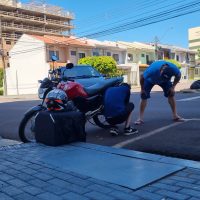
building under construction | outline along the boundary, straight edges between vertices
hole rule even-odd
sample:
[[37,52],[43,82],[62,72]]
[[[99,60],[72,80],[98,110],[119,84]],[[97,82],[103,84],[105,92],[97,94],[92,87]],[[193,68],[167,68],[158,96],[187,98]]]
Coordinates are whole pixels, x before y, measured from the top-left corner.
[[0,0],[0,35],[1,39],[0,54],[4,56],[5,61],[4,64],[0,58],[0,67],[7,67],[10,65],[6,61],[6,57],[9,50],[15,43],[20,36],[24,33],[36,35],[53,35],[60,36],[64,35],[67,36],[71,34],[71,30],[74,28],[71,22],[74,18],[73,13],[66,11],[60,7],[46,4],[44,0],[36,1],[33,0],[26,3],[22,3],[17,0]]

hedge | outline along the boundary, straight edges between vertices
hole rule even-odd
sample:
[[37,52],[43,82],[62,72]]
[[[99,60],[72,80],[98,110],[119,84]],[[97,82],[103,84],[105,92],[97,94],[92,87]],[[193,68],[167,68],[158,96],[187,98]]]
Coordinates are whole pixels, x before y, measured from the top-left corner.
[[79,60],[78,63],[79,64],[87,64],[92,66],[96,68],[100,73],[110,76],[120,76],[122,75],[122,71],[117,69],[117,64],[115,60],[112,57],[108,56],[94,56],[90,57],[85,57]]
[[4,69],[0,68],[0,88],[3,87],[3,70]]

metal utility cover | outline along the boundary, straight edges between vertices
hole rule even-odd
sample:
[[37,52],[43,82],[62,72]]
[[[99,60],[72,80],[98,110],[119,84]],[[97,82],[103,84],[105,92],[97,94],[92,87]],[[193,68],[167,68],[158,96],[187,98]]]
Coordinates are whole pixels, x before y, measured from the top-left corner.
[[116,184],[133,189],[136,189],[148,184],[168,175],[184,168],[185,167],[175,165],[156,162],[135,158],[122,155],[118,155],[107,152],[103,152],[98,150],[85,148],[76,146],[67,146],[60,148],[54,149],[41,153],[41,157],[39,159],[48,164],[77,173],[101,180],[106,181],[110,183]]

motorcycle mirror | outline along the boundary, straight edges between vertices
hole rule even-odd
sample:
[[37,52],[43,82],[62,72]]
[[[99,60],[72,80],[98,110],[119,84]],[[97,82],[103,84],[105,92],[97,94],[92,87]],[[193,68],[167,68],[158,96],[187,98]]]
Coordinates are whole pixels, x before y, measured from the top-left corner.
[[74,67],[74,64],[72,63],[67,63],[66,65],[66,69],[70,69]]
[[58,60],[57,56],[56,55],[52,55],[51,58],[51,59],[53,62]]

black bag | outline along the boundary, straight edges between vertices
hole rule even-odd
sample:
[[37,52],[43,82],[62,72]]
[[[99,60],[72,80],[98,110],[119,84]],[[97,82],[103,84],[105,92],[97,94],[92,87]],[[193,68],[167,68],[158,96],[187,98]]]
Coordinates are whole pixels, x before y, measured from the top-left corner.
[[65,144],[78,141],[84,142],[86,141],[85,124],[85,117],[83,113],[75,111],[66,112],[46,111],[42,111],[36,116],[35,123],[35,137],[37,142],[52,146],[64,145]]

